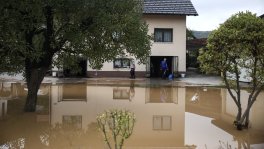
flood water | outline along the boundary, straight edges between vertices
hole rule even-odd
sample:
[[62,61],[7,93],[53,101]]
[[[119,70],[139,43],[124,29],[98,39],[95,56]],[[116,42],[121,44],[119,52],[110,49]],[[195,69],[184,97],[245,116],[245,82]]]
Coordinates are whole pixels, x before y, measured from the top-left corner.
[[[225,89],[221,88],[199,87],[155,86],[138,86],[133,83],[129,85],[108,85],[85,83],[74,83],[42,84],[38,94],[37,112],[33,113],[22,113],[27,91],[26,85],[20,83],[0,82],[0,149],[71,149],[107,149],[102,133],[98,129],[96,119],[97,116],[106,110],[115,109],[121,109],[128,110],[134,113],[136,117],[136,121],[132,135],[125,142],[123,148],[128,149],[226,149],[244,149],[248,148],[257,149],[264,149],[264,91],[260,94],[251,111],[250,118],[250,130],[237,131],[232,124],[235,118],[237,110],[235,105]],[[249,94],[244,90],[242,93],[242,108],[246,106],[246,96]]]

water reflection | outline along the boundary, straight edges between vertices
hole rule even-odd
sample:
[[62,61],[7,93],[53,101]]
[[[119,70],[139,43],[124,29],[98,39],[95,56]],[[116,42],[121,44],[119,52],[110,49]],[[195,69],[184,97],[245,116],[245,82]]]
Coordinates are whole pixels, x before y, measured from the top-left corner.
[[[264,122],[263,118],[264,112],[264,103],[262,99],[264,95],[262,92],[252,109],[250,117],[251,125],[251,129],[240,132],[231,125],[236,115],[236,107],[225,89],[213,88],[191,87],[174,87],[170,86],[158,87],[138,87],[134,85],[135,81],[131,81],[129,86],[104,86],[90,85],[85,83],[79,84],[43,84],[39,92],[38,109],[37,113],[22,113],[23,105],[25,101],[26,87],[24,84],[14,83],[2,83],[0,87],[0,148],[11,148],[11,146],[20,146],[20,148],[39,148],[43,147],[48,148],[106,148],[101,133],[97,130],[96,116],[108,109],[125,109],[133,112],[136,116],[136,121],[133,134],[124,144],[125,148],[145,148],[158,147],[162,148],[166,147],[177,148],[219,148],[227,144],[234,148],[262,148],[264,145]],[[248,94],[244,90],[243,95]],[[246,107],[246,102],[242,105]]]
[[[264,120],[263,116],[264,112],[263,107],[264,107],[263,96],[264,98],[264,93],[262,92],[253,106],[250,115],[250,129],[242,131],[237,131],[232,125],[237,113],[237,108],[231,97],[225,89],[209,88],[195,87],[187,88],[186,95],[186,112],[190,112],[185,115],[186,123],[195,125],[186,125],[186,142],[192,142],[197,145],[201,147],[202,146],[205,148],[236,148],[240,149],[255,148],[262,149],[264,146]],[[245,90],[241,91],[242,99],[242,109],[245,110],[247,103],[247,98],[249,93]],[[214,136],[219,141],[218,145],[216,142],[208,141],[206,140],[212,140],[210,136]],[[197,95],[199,100],[192,101],[193,95]],[[206,133],[208,135],[202,135],[205,137],[200,137],[202,133]],[[203,144],[201,143],[207,141],[208,142]]]
[[212,118],[219,118],[219,116],[221,112],[222,106],[222,102],[221,89],[214,88],[206,89],[208,88],[196,87],[189,87],[188,89],[187,87],[186,98],[186,112],[188,112]]
[[4,82],[0,82],[0,120],[5,118],[5,117],[7,114],[7,108],[8,102],[9,100],[18,99],[24,96],[24,91],[22,85],[19,83]]

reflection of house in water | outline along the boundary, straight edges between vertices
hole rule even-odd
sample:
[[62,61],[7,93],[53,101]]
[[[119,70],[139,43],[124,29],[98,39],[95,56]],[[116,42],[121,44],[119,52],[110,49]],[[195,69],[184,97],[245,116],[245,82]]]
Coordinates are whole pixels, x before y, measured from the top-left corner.
[[[101,86],[96,86],[78,85],[78,87],[73,87],[61,85],[52,85],[51,90],[51,121],[52,125],[58,124],[69,124],[79,128],[87,129],[88,125],[96,122],[96,116],[108,109],[125,109],[134,112],[136,116],[136,122],[132,136],[126,142],[125,146],[130,147],[143,147],[147,148],[155,146],[156,147],[185,147],[184,136],[184,126],[185,98],[185,88],[180,88],[166,87],[162,92],[158,91],[158,88],[123,87]],[[102,140],[98,140],[98,144],[102,144]],[[133,93],[133,100],[130,100]],[[165,98],[162,101],[161,98]]]
[[192,87],[188,87],[186,93],[186,102],[185,109],[186,107],[186,112],[188,112],[204,116],[213,118],[217,118],[220,116],[221,110],[221,90],[216,88],[210,88]]
[[15,99],[22,96],[23,95],[22,86],[20,83],[4,82],[0,82],[0,99],[5,100]]
[[87,99],[86,92],[87,94],[86,88],[86,84],[66,84],[58,86],[58,99],[59,103],[61,101],[86,101]]
[[[264,111],[263,109],[264,105],[263,99],[264,95],[264,92],[261,92],[252,107],[250,111],[249,121],[250,123],[249,125],[250,129],[245,133],[246,132],[243,133],[239,132],[235,129],[230,124],[235,120],[237,112],[237,107],[236,105],[227,91],[227,90],[223,89],[221,90],[222,100],[222,106],[220,118],[212,121],[213,124],[230,134],[231,134],[238,143],[238,148],[250,148],[253,146],[251,145],[259,144],[263,144],[264,142],[264,117],[263,119]],[[247,99],[249,95],[249,94],[246,90],[242,90],[241,93],[241,100],[242,112],[243,110],[243,113],[247,106]]]
[[157,88],[153,87],[154,88],[146,88],[146,103],[173,103],[177,104],[178,102],[178,88],[168,87],[161,87]]
[[[201,147],[200,143],[207,143],[211,141],[213,145],[218,142],[218,138],[214,138],[207,140],[207,133],[203,134],[198,133],[193,129],[198,129],[196,123],[189,123],[190,117],[185,112],[189,112],[196,116],[205,118],[207,126],[212,128],[204,127],[201,130],[215,131],[216,135],[211,136],[222,136],[236,139],[231,143],[239,143],[235,147],[247,146],[243,148],[255,147],[254,144],[260,144],[264,142],[264,132],[263,128],[264,124],[263,117],[264,113],[263,106],[263,100],[258,99],[251,110],[250,121],[252,122],[250,130],[239,132],[231,125],[236,116],[236,107],[225,89],[191,87],[181,88],[166,86],[160,87],[135,87],[132,82],[132,86],[107,86],[80,84],[46,84],[41,87],[38,100],[38,104],[39,110],[29,124],[25,122],[19,123],[15,123],[15,126],[6,124],[5,131],[1,132],[0,141],[2,136],[11,140],[14,138],[21,139],[21,134],[28,140],[35,138],[39,143],[46,144],[38,138],[41,131],[41,137],[45,138],[51,148],[67,148],[68,144],[74,144],[76,148],[90,147],[91,148],[104,148],[103,138],[97,128],[96,121],[96,116],[110,109],[122,109],[129,110],[135,113],[136,117],[136,121],[133,133],[129,139],[125,141],[125,148],[152,148],[150,147],[163,148],[167,147],[174,148],[192,148]],[[25,96],[25,85],[17,84],[4,86],[9,87],[2,96],[15,98]],[[5,113],[9,100],[1,98],[0,103],[0,112]],[[64,126],[62,127],[52,127],[50,132],[44,132],[40,128],[43,124],[48,129],[50,123],[53,126]],[[8,104],[8,113],[14,109],[11,105],[18,106],[14,104]],[[27,133],[33,128],[35,134]],[[247,104],[243,99],[243,108]],[[243,91],[243,98],[248,94]],[[263,98],[264,94],[262,92],[259,98]],[[185,144],[196,144],[190,147]],[[203,121],[203,119],[191,119],[194,120],[199,120]],[[13,133],[13,130],[20,130]],[[187,126],[191,124],[191,129]],[[23,129],[24,125],[28,129]],[[31,145],[30,141],[26,142]],[[196,138],[197,134],[200,138]]]
[[17,99],[17,98],[22,96],[23,92],[21,92],[21,85],[20,83],[4,82],[0,82],[0,119],[5,118],[3,117],[7,114],[7,110],[8,100]]
[[[258,100],[255,102],[251,110],[250,117],[250,129],[246,131],[241,132],[236,130],[236,129],[232,124],[236,117],[237,111],[237,107],[229,94],[226,89],[221,89],[193,87],[186,88],[186,112],[197,114],[202,116],[214,118],[211,122],[213,124],[217,127],[223,130],[232,136],[237,143],[238,149],[245,148],[250,148],[256,144],[264,144],[264,121],[263,117],[264,113],[263,106],[264,108],[264,103],[262,99],[264,95],[264,92],[260,93]],[[247,105],[247,98],[249,94],[244,89],[241,93],[242,109],[245,110]]]
[[[26,84],[22,83],[6,82],[0,82],[0,119],[4,117],[7,113],[8,103],[11,100],[22,100],[26,99],[27,91],[27,89]],[[38,92],[38,101],[37,105],[38,119],[40,121],[48,121],[49,119],[49,115],[47,115],[49,112],[49,98],[50,88],[49,90],[50,84],[42,84]],[[11,110],[13,109],[9,109],[9,111]]]
[[[250,121],[250,127],[258,130],[264,132],[264,117],[263,119],[264,111],[263,109],[264,105],[263,99],[264,95],[264,92],[261,92],[252,107],[250,111],[250,117],[249,115]],[[222,90],[222,94],[223,98],[222,103],[223,106],[222,107],[221,119],[222,119],[225,121],[230,121],[235,119],[237,112],[237,107],[231,97],[226,90]],[[249,95],[249,94],[246,90],[242,90],[241,93],[241,100],[242,112],[243,110],[243,113],[247,106],[247,99]]]
[[55,85],[51,86],[51,114],[50,112],[51,118],[51,123],[54,124],[58,123],[66,125],[70,125],[75,127],[78,128],[82,128],[85,123],[87,125],[86,121],[82,121],[87,116],[83,116],[87,113],[86,104],[87,106],[87,88],[86,84],[64,84],[62,85]]

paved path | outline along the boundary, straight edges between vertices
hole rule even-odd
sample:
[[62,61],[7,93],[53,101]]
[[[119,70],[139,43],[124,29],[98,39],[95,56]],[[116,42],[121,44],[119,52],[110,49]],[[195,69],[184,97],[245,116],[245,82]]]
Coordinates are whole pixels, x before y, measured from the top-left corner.
[[[107,85],[116,84],[120,85],[125,84],[123,85],[128,84],[132,82],[135,84],[140,85],[165,85],[186,86],[219,86],[223,85],[220,77],[218,76],[198,75],[194,75],[190,76],[186,76],[185,78],[176,78],[173,80],[165,80],[158,78],[138,78],[134,79],[126,78],[65,78],[49,77],[45,77],[43,81],[43,83],[71,83],[86,82],[89,84],[105,84]],[[21,74],[11,76],[6,74],[1,74],[0,77],[0,81],[11,82],[26,82]]]
[[223,85],[223,83],[221,77],[217,76],[203,75],[194,75],[196,76],[192,76],[183,78],[178,78],[178,80],[189,84],[202,85],[211,85],[216,86]]

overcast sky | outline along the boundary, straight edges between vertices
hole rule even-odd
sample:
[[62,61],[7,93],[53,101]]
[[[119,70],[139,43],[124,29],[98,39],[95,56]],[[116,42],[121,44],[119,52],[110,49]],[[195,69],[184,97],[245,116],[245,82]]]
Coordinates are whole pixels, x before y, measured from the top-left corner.
[[188,16],[187,19],[187,28],[192,29],[190,30],[204,31],[208,31],[212,30],[217,29],[217,27],[232,15],[240,11],[244,11],[245,12],[247,10],[253,13],[257,14],[257,16],[264,14],[264,0],[191,0],[195,8],[198,13],[198,16]]

